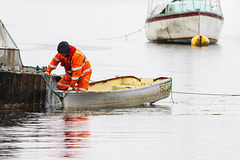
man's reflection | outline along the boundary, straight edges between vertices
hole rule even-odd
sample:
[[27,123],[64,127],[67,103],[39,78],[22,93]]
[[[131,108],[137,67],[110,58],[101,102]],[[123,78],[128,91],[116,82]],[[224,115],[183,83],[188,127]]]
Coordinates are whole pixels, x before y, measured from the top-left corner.
[[64,138],[65,147],[66,149],[70,149],[64,154],[64,157],[68,157],[73,158],[77,157],[81,152],[79,149],[84,148],[89,148],[88,139],[89,135],[90,136],[88,120],[88,116],[78,115],[66,115],[63,117],[65,126],[64,132],[65,140]]

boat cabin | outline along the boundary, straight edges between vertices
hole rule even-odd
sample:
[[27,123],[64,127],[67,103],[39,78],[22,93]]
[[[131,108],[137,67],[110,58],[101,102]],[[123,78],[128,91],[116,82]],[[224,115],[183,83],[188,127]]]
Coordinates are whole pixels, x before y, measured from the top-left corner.
[[150,6],[155,6],[155,7],[152,12],[151,12],[149,17],[153,17],[160,16],[175,14],[181,13],[192,12],[206,12],[213,13],[217,14],[222,15],[222,13],[219,0],[163,0],[154,5],[153,4]]

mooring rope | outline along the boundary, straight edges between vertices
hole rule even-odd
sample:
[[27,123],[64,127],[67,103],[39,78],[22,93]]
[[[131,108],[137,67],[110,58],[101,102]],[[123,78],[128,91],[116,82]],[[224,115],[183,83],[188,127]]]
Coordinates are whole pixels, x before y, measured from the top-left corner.
[[64,97],[60,94],[56,92],[48,82],[48,78],[47,75],[45,75],[42,71],[41,73],[40,68],[38,65],[36,68],[37,72],[41,74],[45,81],[47,85],[53,92],[55,94],[60,98],[61,102],[63,101]]
[[178,94],[183,94],[194,95],[209,96],[224,96],[235,97],[240,96],[240,94],[222,94],[208,93],[203,93],[189,92],[185,92],[171,91],[170,95],[171,93],[171,100],[174,105],[175,103],[173,99],[173,93]]
[[222,94],[208,93],[201,93],[187,92],[182,92],[172,91],[172,93],[181,94],[185,94],[196,95],[200,95],[215,96],[240,96],[240,94]]
[[136,34],[134,33],[138,33],[142,30],[145,29],[145,26],[141,27],[143,28],[138,29],[138,30],[124,35],[113,37],[105,38],[101,38],[97,40],[108,40],[121,38],[125,37],[126,39],[130,36]]
[[171,93],[171,100],[174,105],[175,103],[174,102],[172,92],[173,94],[172,89],[170,93]]
[[51,90],[59,97],[61,101],[63,100],[63,96],[55,91],[52,87],[48,82],[48,78],[47,75],[46,75],[43,73],[41,73],[46,83]]

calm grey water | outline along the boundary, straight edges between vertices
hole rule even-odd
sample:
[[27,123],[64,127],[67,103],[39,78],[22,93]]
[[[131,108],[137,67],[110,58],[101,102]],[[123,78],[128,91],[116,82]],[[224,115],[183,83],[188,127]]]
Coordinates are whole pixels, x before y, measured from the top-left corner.
[[[237,15],[238,10],[233,11],[225,0],[222,5],[225,12],[225,19],[224,28],[219,43],[205,48],[193,48],[189,45],[161,44],[149,43],[145,37],[144,30],[126,38],[100,40],[100,39],[121,36],[135,31],[143,27],[147,11],[147,0],[138,1],[134,0],[129,2],[124,0],[120,2],[107,0],[103,1],[91,0],[87,2],[76,0],[67,1],[61,0],[38,0],[34,1],[26,0],[11,0],[1,2],[0,11],[0,17],[20,49],[24,65],[41,66],[46,66],[56,53],[56,47],[60,40],[67,40],[85,53],[93,67],[92,80],[100,80],[118,75],[131,75],[144,78],[166,76],[173,78],[173,91],[177,92],[240,95],[240,89],[240,56],[238,23],[232,20],[230,16]],[[158,102],[153,106],[148,106],[133,108],[104,108],[96,110],[66,111],[43,111],[26,109],[10,111],[6,110],[0,111],[0,159],[10,159],[33,160],[48,159],[53,160],[62,159],[107,160],[138,159],[142,160],[149,159],[173,160],[177,159],[192,160],[210,160],[214,159],[223,160],[238,160],[240,156],[240,100],[238,96],[222,96],[183,94],[173,93],[171,97]],[[59,67],[54,73],[62,74],[64,70]]]

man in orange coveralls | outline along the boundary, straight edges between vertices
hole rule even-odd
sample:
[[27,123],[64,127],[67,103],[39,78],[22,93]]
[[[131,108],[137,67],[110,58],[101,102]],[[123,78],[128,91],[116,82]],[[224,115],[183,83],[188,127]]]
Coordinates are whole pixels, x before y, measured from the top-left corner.
[[[70,45],[65,41],[63,41],[59,43],[57,50],[58,52],[52,60],[48,66],[47,70],[45,72],[46,75],[50,75],[51,71],[57,68],[57,66],[61,61],[61,66],[65,66],[65,74],[62,78],[57,84],[57,88],[61,90],[67,90],[71,91],[72,90],[81,91],[83,92],[88,90],[90,78],[92,73],[92,69],[90,63],[86,57],[81,51]],[[75,86],[77,82],[77,90]]]

